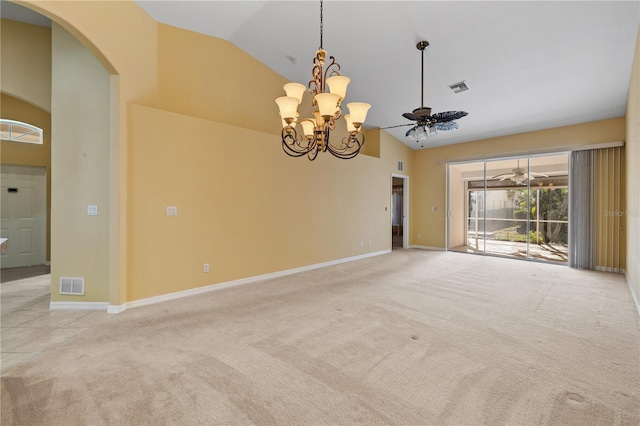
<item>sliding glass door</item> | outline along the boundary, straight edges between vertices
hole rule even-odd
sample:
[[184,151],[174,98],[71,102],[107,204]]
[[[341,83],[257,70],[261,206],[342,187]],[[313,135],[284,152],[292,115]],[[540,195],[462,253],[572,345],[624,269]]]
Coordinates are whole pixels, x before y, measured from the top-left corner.
[[505,158],[449,165],[448,232],[448,250],[567,263],[568,227],[568,155]]

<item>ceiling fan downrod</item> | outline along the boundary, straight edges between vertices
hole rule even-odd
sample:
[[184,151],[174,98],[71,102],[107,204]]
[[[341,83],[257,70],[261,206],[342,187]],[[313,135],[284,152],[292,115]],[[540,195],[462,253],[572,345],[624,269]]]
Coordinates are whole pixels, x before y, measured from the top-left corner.
[[[425,107],[424,104],[424,52],[429,46],[429,41],[421,41],[417,43],[416,48],[421,51],[421,107],[414,110],[413,113],[416,117],[427,119],[431,114],[431,108]],[[430,125],[428,122],[421,125]]]

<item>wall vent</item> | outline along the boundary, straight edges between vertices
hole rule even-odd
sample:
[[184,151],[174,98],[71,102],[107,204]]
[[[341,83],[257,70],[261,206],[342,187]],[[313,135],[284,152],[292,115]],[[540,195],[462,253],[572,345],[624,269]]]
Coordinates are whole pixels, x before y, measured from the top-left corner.
[[84,295],[85,279],[80,277],[61,277],[59,283],[59,294]]
[[398,161],[397,163],[397,167],[398,171],[403,171],[403,163],[402,161]]
[[466,81],[463,81],[456,83],[449,86],[449,87],[455,94],[470,90],[470,88],[467,82]]

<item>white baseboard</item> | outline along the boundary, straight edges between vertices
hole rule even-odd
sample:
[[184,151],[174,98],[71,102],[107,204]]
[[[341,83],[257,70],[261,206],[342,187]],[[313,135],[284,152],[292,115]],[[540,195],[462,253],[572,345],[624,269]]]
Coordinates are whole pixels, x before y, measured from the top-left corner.
[[445,249],[440,247],[436,247],[420,245],[410,245],[409,248],[416,249],[428,250],[435,251],[445,251]]
[[624,274],[625,272],[625,270],[620,268],[613,268],[609,267],[595,266],[594,270],[600,271],[616,273],[620,273]]
[[108,306],[109,306],[108,302],[55,302],[51,301],[49,308],[51,310],[81,310],[79,311],[88,310],[107,310]]
[[631,294],[637,311],[640,318],[640,303],[638,299],[638,295],[634,291],[631,285],[629,278],[625,271],[625,278],[629,288],[629,290]]
[[107,313],[118,313],[122,312],[126,309],[144,306],[204,293],[214,291],[256,282],[285,276],[344,263],[390,253],[391,249],[375,252],[321,263],[277,272],[250,277],[227,282],[219,283],[182,291],[136,300],[119,305],[109,305],[107,309]]

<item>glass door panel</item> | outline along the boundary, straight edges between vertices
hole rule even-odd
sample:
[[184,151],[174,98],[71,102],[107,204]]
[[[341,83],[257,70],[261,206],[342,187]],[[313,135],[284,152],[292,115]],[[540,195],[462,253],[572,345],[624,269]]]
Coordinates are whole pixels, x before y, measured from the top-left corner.
[[538,260],[566,263],[568,258],[568,154],[506,158],[448,165],[448,183],[449,187],[448,210],[448,249],[452,250]]
[[535,157],[530,158],[531,172],[530,183],[534,208],[532,209],[530,254],[532,258],[541,260],[566,263],[568,259],[568,215],[569,201],[568,174],[568,158],[566,154],[553,156]]
[[481,253],[485,253],[485,228],[484,213],[485,209],[484,194],[484,190],[468,190],[468,217],[467,240],[468,250],[472,252]]
[[487,161],[487,181],[486,233],[486,253],[490,254],[523,258],[528,258],[528,250],[530,199],[530,195],[527,178],[528,174],[528,160],[524,157],[515,159]]

